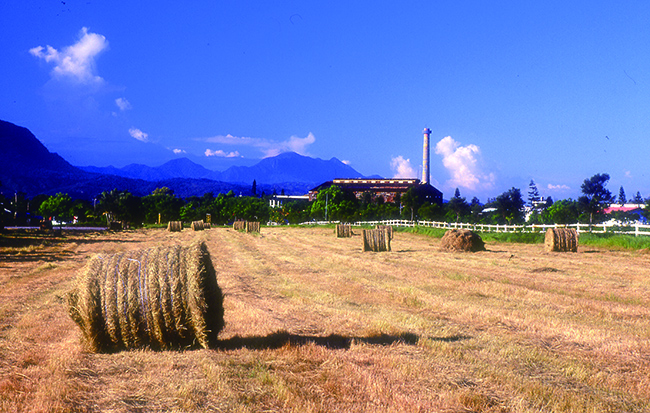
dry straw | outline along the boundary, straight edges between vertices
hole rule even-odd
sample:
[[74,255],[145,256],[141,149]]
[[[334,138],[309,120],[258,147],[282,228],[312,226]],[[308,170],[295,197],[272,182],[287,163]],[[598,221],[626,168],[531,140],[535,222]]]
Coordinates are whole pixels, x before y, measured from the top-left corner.
[[375,229],[383,229],[387,231],[388,231],[388,235],[391,241],[393,238],[393,227],[389,225],[376,225]]
[[336,234],[338,238],[344,238],[351,237],[352,235],[351,225],[349,224],[337,224],[336,227]]
[[441,249],[446,250],[455,251],[476,252],[485,250],[484,243],[480,236],[472,231],[464,229],[454,229],[446,231],[441,240]]
[[258,222],[246,221],[235,221],[233,224],[233,229],[239,231],[244,231],[248,233],[255,232],[259,233],[260,231],[260,223]]
[[387,251],[391,251],[390,238],[386,229],[362,229],[363,251],[371,251],[376,252]]
[[182,222],[180,221],[169,221],[168,225],[167,230],[171,232],[178,232],[182,231]]
[[548,252],[577,252],[578,244],[578,234],[575,229],[565,228],[550,228],[546,230],[545,239],[545,245]]
[[260,232],[260,223],[258,222],[253,222],[250,221],[246,222],[246,232],[249,233],[253,232],[258,233]]
[[95,352],[106,352],[145,347],[163,349],[201,347],[206,348],[213,346],[224,324],[223,296],[205,243],[197,242],[187,247],[175,246],[158,247],[110,255],[97,255],[91,258],[78,277],[74,289],[67,294],[70,316],[80,327],[88,349]]
[[205,229],[205,226],[203,221],[202,220],[200,221],[193,221],[191,224],[191,226],[192,230],[197,231],[201,231]]

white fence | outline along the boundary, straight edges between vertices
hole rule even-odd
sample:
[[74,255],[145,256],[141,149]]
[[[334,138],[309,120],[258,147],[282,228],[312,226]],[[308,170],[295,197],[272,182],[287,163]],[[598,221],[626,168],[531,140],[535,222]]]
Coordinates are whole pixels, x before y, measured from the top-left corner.
[[[584,232],[601,233],[610,233],[632,235],[637,236],[650,235],[650,225],[645,225],[637,223],[629,225],[621,225],[608,223],[602,224],[592,225],[590,230],[589,224],[578,224],[562,225],[558,224],[544,225],[497,225],[483,224],[453,223],[429,221],[387,220],[380,221],[367,221],[352,223],[354,225],[389,225],[397,227],[412,227],[416,226],[449,229],[467,229],[479,232],[500,232],[545,233],[548,228],[575,228],[578,233]],[[333,222],[318,221],[320,222],[307,222],[303,224],[325,224]]]

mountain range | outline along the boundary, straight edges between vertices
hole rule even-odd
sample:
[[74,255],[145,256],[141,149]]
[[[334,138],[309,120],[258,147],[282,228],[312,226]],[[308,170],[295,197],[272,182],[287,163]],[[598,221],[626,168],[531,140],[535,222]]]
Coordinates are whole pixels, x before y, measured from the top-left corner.
[[287,152],[270,158],[266,158],[252,166],[233,166],[222,172],[210,170],[193,162],[187,158],[175,159],[157,167],[152,167],[140,164],[132,164],[121,168],[88,166],[79,168],[87,172],[116,175],[121,177],[154,181],[176,178],[199,179],[204,179],[249,185],[255,180],[259,184],[275,185],[289,182],[316,185],[335,178],[361,178],[361,174],[336,158],[325,160],[300,155],[294,152]]
[[361,178],[362,174],[335,158],[324,160],[305,156],[290,152],[264,159],[252,166],[233,166],[223,171],[212,171],[185,158],[176,159],[156,167],[139,164],[131,164],[122,168],[86,166],[80,167],[73,166],[56,153],[51,153],[28,129],[0,120],[0,191],[6,195],[22,191],[29,197],[39,194],[53,195],[59,192],[66,193],[74,198],[91,199],[103,191],[117,188],[141,196],[151,193],[155,188],[165,186],[171,189],[180,197],[200,196],[207,192],[219,193],[233,190],[236,194],[250,195],[253,181],[256,181],[258,192],[270,193],[283,191],[287,194],[303,194],[318,184],[337,178]]

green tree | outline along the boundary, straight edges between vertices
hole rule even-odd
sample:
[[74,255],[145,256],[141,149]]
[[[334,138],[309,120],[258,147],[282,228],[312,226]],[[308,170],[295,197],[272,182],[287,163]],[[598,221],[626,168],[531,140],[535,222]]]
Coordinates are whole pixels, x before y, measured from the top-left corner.
[[284,212],[284,217],[286,221],[290,224],[296,224],[308,221],[311,210],[311,202],[307,200],[297,200],[285,203],[282,208]]
[[532,207],[535,207],[537,202],[539,202],[541,198],[536,184],[532,178],[529,184],[528,197],[528,205]]
[[542,215],[544,222],[551,224],[572,224],[577,222],[580,214],[579,207],[579,203],[569,198],[570,199],[560,200],[555,202],[543,211]]
[[423,203],[417,211],[417,215],[419,219],[433,221],[441,220],[444,216],[444,212],[442,208],[436,203]]
[[39,209],[39,213],[46,218],[52,217],[61,222],[64,221],[70,221],[74,214],[72,209],[73,205],[73,202],[69,195],[61,193],[57,193],[55,196],[51,196],[41,203]]
[[234,194],[232,190],[225,194],[221,193],[209,203],[206,210],[210,213],[212,222],[219,225],[223,225],[232,222],[234,219],[234,214],[231,209],[230,205],[234,202]]
[[107,221],[124,221],[136,224],[141,223],[144,218],[144,213],[142,199],[134,195],[127,191],[121,191],[117,189],[109,191],[104,191],[99,196],[99,210],[105,214]]
[[484,208],[479,199],[476,196],[472,198],[472,199],[469,206],[470,210],[470,216],[471,222],[476,223],[480,222],[480,216]]
[[201,215],[199,209],[192,200],[184,204],[180,209],[180,217],[182,221],[186,222],[197,221],[201,219]]
[[625,192],[623,186],[621,186],[619,190],[618,201],[619,204],[621,205],[625,205],[627,202],[627,200]]
[[641,211],[642,216],[646,218],[648,220],[650,220],[650,198],[648,198],[645,202],[645,208],[642,208]]
[[459,222],[460,217],[466,215],[470,212],[470,207],[465,198],[460,196],[460,191],[456,187],[454,195],[448,202],[447,207],[455,220],[455,222]]
[[402,216],[406,219],[414,220],[420,218],[424,219],[423,217],[419,217],[418,212],[423,205],[433,203],[430,193],[426,185],[420,185],[409,188],[401,197],[400,200],[402,208]]
[[241,219],[251,221],[257,221],[265,223],[269,221],[271,209],[268,203],[265,199],[254,197],[239,197],[235,199],[233,211],[236,219]]
[[644,200],[639,191],[638,193],[638,190],[635,196],[632,201],[632,203],[641,204],[645,203],[644,202]]
[[519,189],[514,187],[496,198],[496,203],[497,213],[503,220],[509,224],[523,222],[524,215],[523,210],[524,202]]
[[183,200],[174,196],[172,191],[166,187],[157,188],[149,195],[142,198],[142,203],[144,211],[145,222],[150,223],[158,223],[159,216],[162,223],[163,222],[178,220],[180,219],[180,209],[184,204]]
[[357,212],[358,204],[357,199],[353,193],[344,190],[336,185],[332,185],[318,193],[317,198],[313,203],[311,209],[311,214],[312,218],[319,219],[346,221],[351,221]]
[[610,178],[608,174],[604,173],[602,174],[597,174],[585,180],[581,186],[581,188],[583,195],[578,200],[583,211],[587,213],[589,217],[589,224],[592,225],[594,216],[600,214],[612,203],[614,198],[609,190],[605,188],[606,185]]

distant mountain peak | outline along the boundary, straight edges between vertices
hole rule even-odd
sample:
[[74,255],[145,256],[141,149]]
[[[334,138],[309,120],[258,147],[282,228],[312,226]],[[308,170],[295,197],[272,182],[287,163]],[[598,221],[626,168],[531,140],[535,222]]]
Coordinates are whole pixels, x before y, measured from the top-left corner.
[[88,166],[74,167],[58,155],[50,152],[28,129],[0,120],[0,181],[5,191],[23,191],[30,194],[65,192],[71,195],[89,198],[104,190],[118,188],[139,194],[148,193],[157,186],[174,186],[176,193],[188,195],[203,195],[205,188],[215,192],[228,187],[237,188],[239,192],[245,192],[255,179],[259,188],[265,186],[274,190],[286,189],[295,193],[337,178],[364,178],[361,174],[335,157],[325,160],[291,152],[285,152],[273,157],[261,159],[257,164],[250,166],[232,166],[222,172],[210,170],[185,157],[174,159],[155,167],[134,163],[121,168]]
[[66,161],[56,153],[51,153],[28,129],[9,122],[0,120],[0,157],[0,168],[10,173],[27,168],[31,170],[52,170],[70,172],[78,171],[77,169]]

